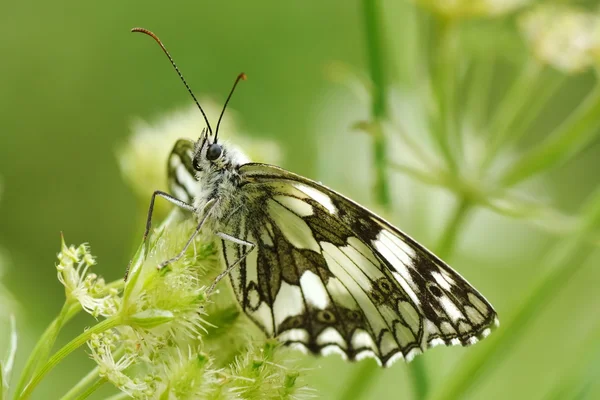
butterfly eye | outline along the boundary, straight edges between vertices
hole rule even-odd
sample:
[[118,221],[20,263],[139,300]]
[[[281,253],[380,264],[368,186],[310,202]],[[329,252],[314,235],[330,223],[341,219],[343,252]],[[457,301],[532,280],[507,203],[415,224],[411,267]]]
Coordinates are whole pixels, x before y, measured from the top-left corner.
[[221,146],[216,143],[214,143],[209,146],[207,150],[206,157],[209,161],[214,161],[221,157],[223,151]]

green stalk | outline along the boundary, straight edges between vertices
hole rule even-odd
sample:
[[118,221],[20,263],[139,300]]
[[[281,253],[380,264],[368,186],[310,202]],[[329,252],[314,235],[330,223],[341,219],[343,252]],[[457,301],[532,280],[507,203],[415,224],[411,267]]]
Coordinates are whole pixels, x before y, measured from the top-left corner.
[[571,158],[597,136],[600,123],[600,88],[598,85],[578,107],[565,122],[558,127],[542,144],[532,150],[511,166],[501,179],[501,183],[506,187],[513,186],[539,173],[547,170]]
[[84,400],[86,399],[97,390],[105,383],[107,382],[106,378],[98,378],[92,385],[88,387],[86,391],[85,391],[80,395],[78,396],[76,400]]
[[480,131],[486,120],[489,106],[490,92],[493,80],[495,58],[491,58],[480,64],[475,64],[474,59],[472,62],[473,66],[470,68],[474,69],[470,87],[467,94],[467,103],[465,107],[467,115],[473,127]]
[[[67,316],[69,310],[73,303],[66,301],[63,305],[59,314],[49,325],[40,337],[34,348],[30,354],[22,371],[14,393],[15,398],[23,389],[29,377],[39,370],[41,363],[46,361],[54,343],[64,324],[70,320]],[[72,313],[71,318],[75,315]]]
[[541,265],[546,265],[546,271],[541,271],[542,278],[531,287],[526,293],[520,305],[511,309],[517,310],[512,317],[505,318],[500,329],[487,339],[487,343],[479,352],[475,352],[473,356],[458,369],[454,370],[446,380],[446,384],[440,386],[440,391],[434,394],[433,400],[450,400],[465,397],[467,393],[482,377],[496,368],[510,352],[510,348],[517,343],[543,307],[548,305],[569,279],[580,270],[595,248],[586,244],[586,235],[600,224],[600,188],[581,210],[583,225],[578,233],[554,248],[542,260]]
[[434,45],[431,63],[432,63],[433,88],[438,112],[434,117],[435,125],[431,131],[434,135],[434,139],[450,171],[454,172],[458,171],[457,157],[462,151],[462,140],[456,117],[456,68],[458,60],[456,58],[458,41],[455,22],[442,16],[436,21],[439,32],[433,36],[437,40]]
[[33,390],[46,375],[61,361],[68,355],[85,343],[95,334],[101,333],[122,324],[122,317],[118,315],[106,319],[87,330],[72,340],[55,353],[33,377],[22,392],[15,395],[20,399],[27,399],[30,397]]
[[440,239],[438,246],[436,248],[438,257],[444,259],[449,258],[453,251],[460,231],[463,227],[465,223],[469,213],[472,209],[472,202],[464,197],[460,199],[454,212]]
[[387,163],[386,149],[387,147],[381,124],[386,117],[387,109],[387,95],[386,91],[388,84],[383,57],[383,42],[379,11],[380,7],[379,0],[363,0],[362,4],[365,20],[364,18],[366,36],[370,77],[373,83],[373,91],[371,109],[372,118],[374,127],[373,144],[373,151],[375,167],[375,196],[377,201],[384,209],[389,210],[391,201],[386,169]]
[[118,400],[127,399],[131,397],[126,393],[122,392],[121,392],[107,398],[104,400]]
[[500,148],[511,134],[511,128],[520,115],[526,110],[529,114],[529,107],[526,106],[530,101],[538,82],[538,78],[542,69],[541,65],[535,61],[530,61],[523,69],[501,101],[497,111],[494,115],[489,125],[488,129],[491,136],[491,144],[488,151],[485,164],[488,165],[494,158]]
[[[18,398],[18,393],[21,393],[31,375],[37,373],[43,362],[47,361],[50,352],[62,328],[76,315],[82,310],[80,302],[70,302],[66,301],[59,314],[50,324],[41,336],[31,353],[21,374],[14,393],[14,399]],[[123,279],[119,279],[107,284],[107,289],[114,288],[120,289],[123,285]]]
[[98,366],[93,369],[87,374],[68,391],[60,400],[70,400],[74,398],[80,392],[85,388],[93,381],[98,379],[99,375],[99,368]]

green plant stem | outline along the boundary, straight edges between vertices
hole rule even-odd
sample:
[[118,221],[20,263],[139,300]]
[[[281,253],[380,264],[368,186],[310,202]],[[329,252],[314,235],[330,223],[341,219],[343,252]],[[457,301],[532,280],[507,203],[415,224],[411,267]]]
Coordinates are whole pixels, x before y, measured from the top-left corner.
[[68,343],[55,353],[33,377],[22,392],[18,397],[20,399],[28,399],[30,396],[33,390],[46,375],[49,372],[61,361],[68,355],[85,343],[91,338],[93,334],[98,334],[115,327],[122,323],[121,317],[117,315],[106,319],[87,330]]
[[501,183],[505,187],[513,186],[541,172],[549,169],[571,158],[587,144],[597,136],[600,123],[600,86],[597,86],[578,107],[565,122],[558,127],[544,142],[521,158],[508,169],[501,179]]
[[491,138],[491,144],[487,156],[487,165],[494,157],[500,148],[511,134],[511,128],[519,116],[525,110],[529,113],[528,103],[535,90],[542,67],[537,61],[532,61],[525,66],[508,91],[502,100],[488,128]]
[[456,58],[458,42],[456,31],[455,21],[439,16],[436,26],[439,30],[438,34],[433,36],[438,41],[433,45],[432,66],[433,86],[437,108],[437,113],[434,117],[434,127],[431,131],[445,161],[448,168],[453,172],[458,171],[457,158],[457,153],[462,152],[462,139],[457,125],[456,112],[456,68],[457,62]]
[[131,397],[126,393],[122,392],[121,392],[117,394],[116,394],[105,399],[106,400],[118,400],[127,399]]
[[541,265],[546,266],[546,270],[540,273],[541,279],[533,284],[532,288],[526,291],[523,300],[519,302],[521,306],[517,306],[511,309],[517,310],[513,316],[506,318],[501,329],[490,337],[487,344],[458,369],[453,371],[446,380],[446,384],[440,386],[439,392],[435,393],[433,400],[450,400],[460,398],[464,398],[469,389],[483,376],[499,365],[504,357],[510,354],[510,349],[521,337],[543,307],[549,305],[557,293],[574,274],[580,270],[596,247],[586,244],[585,237],[600,224],[600,188],[582,208],[582,221],[585,221],[579,232],[552,249],[541,261]]
[[102,386],[107,381],[106,378],[98,378],[98,379],[82,393],[75,399],[78,400],[83,400],[87,398]]
[[[80,302],[72,302],[66,301],[59,314],[49,325],[41,336],[31,353],[20,376],[19,380],[15,388],[14,396],[15,400],[22,391],[30,376],[38,371],[43,362],[47,361],[50,352],[62,328],[76,315],[82,310]],[[124,283],[122,279],[118,279],[106,285],[108,289],[114,288],[118,289],[122,288]]]
[[387,93],[386,91],[388,84],[383,57],[383,35],[381,31],[382,23],[381,25],[379,11],[380,7],[379,0],[363,0],[362,4],[364,16],[365,30],[367,45],[369,70],[371,79],[373,83],[373,91],[371,109],[372,118],[374,127],[373,144],[373,151],[375,167],[375,196],[377,201],[384,209],[389,210],[391,202],[390,192],[386,173],[387,160],[386,151],[387,147],[381,123],[385,119],[387,111]]
[[99,367],[95,367],[70,389],[60,400],[70,400],[72,399],[85,388],[93,381],[98,379],[99,373]]
[[459,201],[454,212],[441,237],[438,245],[436,248],[436,252],[439,257],[443,259],[448,258],[453,251],[460,231],[464,225],[467,219],[469,213],[472,209],[472,203],[470,200],[463,197]]
[[46,361],[53,345],[60,331],[64,325],[71,318],[67,318],[69,308],[74,304],[66,301],[63,305],[59,314],[49,325],[40,337],[34,348],[30,354],[22,371],[14,393],[15,398],[23,389],[28,379],[34,372],[38,370],[41,363]]

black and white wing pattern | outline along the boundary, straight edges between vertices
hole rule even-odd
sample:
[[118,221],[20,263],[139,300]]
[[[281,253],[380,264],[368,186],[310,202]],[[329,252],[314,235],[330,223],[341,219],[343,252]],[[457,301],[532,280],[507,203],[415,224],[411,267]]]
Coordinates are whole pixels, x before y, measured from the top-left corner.
[[[240,166],[241,184],[238,195],[245,197],[244,205],[220,224],[227,234],[242,240],[255,243],[256,247],[230,275],[232,286],[242,308],[268,335],[278,337],[282,342],[318,354],[338,353],[352,361],[372,357],[385,367],[401,357],[408,361],[426,349],[438,345],[470,345],[485,337],[498,322],[494,309],[483,296],[456,272],[425,248],[381,218],[347,198],[317,183],[274,166],[253,163]],[[246,252],[246,246],[222,239],[224,261],[229,265]]]
[[178,139],[171,152],[167,163],[168,179],[168,183],[171,194],[180,200],[187,203],[191,203],[199,190],[199,182],[196,180],[192,162],[194,154],[194,142],[188,139]]

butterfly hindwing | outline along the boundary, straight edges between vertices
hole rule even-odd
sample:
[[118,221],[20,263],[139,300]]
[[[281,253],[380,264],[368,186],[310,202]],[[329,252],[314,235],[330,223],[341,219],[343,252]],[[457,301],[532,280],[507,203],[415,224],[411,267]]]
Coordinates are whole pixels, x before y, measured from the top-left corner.
[[[256,250],[242,262],[238,271],[232,273],[232,284],[243,309],[267,334],[278,337],[288,344],[296,344],[318,354],[338,352],[353,360],[372,356],[386,366],[399,357],[410,359],[424,349],[440,344],[455,345],[468,345],[487,335],[497,321],[495,312],[489,303],[463,278],[426,249],[379,217],[343,196],[315,182],[273,166],[261,164],[246,164],[240,168],[242,179],[241,193],[248,199],[247,205],[223,224],[232,231],[227,233],[257,245]],[[240,245],[223,240],[225,259],[241,253]]]

